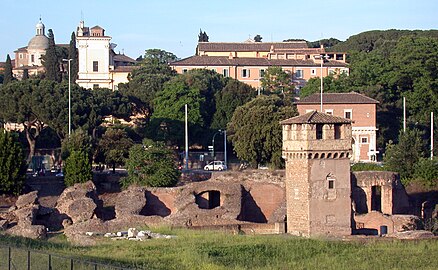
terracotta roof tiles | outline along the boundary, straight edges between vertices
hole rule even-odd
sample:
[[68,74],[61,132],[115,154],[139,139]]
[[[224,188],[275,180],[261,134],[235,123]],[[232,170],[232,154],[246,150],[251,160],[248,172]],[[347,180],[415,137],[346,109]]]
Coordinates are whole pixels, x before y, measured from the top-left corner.
[[[311,60],[289,59],[280,59],[254,58],[245,57],[239,58],[231,58],[223,56],[193,56],[181,60],[170,63],[171,66],[199,66],[203,67],[208,66],[313,66],[318,67],[321,65]],[[324,66],[335,67],[347,67],[347,64],[342,62],[332,60],[325,63]]]
[[[361,94],[354,92],[350,92],[348,93],[323,93],[323,103],[328,104],[375,104],[380,103],[376,100]],[[315,93],[296,102],[296,104],[319,104],[321,101],[319,93]]]
[[282,125],[291,124],[302,124],[306,123],[317,124],[345,124],[350,123],[350,125],[353,121],[349,119],[344,118],[322,113],[315,111],[311,111],[311,112],[291,118],[284,120],[280,122]]
[[306,41],[296,41],[294,42],[255,42],[251,43],[237,42],[236,43],[230,42],[198,42],[198,51],[211,51],[220,52],[241,51],[270,51],[273,45],[274,50],[277,49],[299,49],[308,48]]

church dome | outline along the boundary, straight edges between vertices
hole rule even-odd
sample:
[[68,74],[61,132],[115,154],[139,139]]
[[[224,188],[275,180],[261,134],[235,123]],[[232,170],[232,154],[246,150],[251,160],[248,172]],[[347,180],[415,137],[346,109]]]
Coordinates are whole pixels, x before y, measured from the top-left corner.
[[28,45],[28,49],[35,50],[36,50],[40,49],[45,50],[48,48],[49,44],[49,40],[45,35],[45,26],[42,22],[40,17],[39,21],[36,25],[36,35],[29,41]]
[[28,46],[27,48],[32,50],[39,49],[45,50],[47,49],[49,45],[49,38],[43,35],[38,35],[36,36],[35,36],[29,41]]

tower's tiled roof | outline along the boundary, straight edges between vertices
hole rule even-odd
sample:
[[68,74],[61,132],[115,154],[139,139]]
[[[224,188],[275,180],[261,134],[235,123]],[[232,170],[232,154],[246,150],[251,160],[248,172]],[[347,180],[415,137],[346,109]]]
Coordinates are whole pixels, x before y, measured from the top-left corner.
[[352,120],[327,114],[315,111],[311,111],[311,112],[298,116],[284,120],[280,122],[282,125],[291,124],[302,124],[306,123],[315,124],[341,124],[352,123]]
[[[323,103],[328,104],[375,104],[380,103],[376,100],[361,94],[354,92],[350,92],[348,93],[323,93]],[[296,104],[319,104],[321,101],[319,92],[306,97],[301,99],[300,101],[296,102]]]

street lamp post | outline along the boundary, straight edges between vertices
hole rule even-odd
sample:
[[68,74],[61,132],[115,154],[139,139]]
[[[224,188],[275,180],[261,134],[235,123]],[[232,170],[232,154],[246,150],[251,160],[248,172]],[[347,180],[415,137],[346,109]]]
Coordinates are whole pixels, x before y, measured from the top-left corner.
[[320,71],[320,111],[322,114],[323,110],[323,67],[324,59],[329,59],[329,56],[321,54],[321,55],[315,57],[316,59],[320,59],[321,60]]
[[223,130],[224,138],[224,160],[226,170],[228,168],[227,165],[227,135],[226,130]]
[[63,61],[68,61],[68,134],[70,138],[71,132],[71,61],[74,59],[63,59]]
[[[224,162],[226,167],[227,165],[227,155],[226,138],[226,130],[219,130],[215,133],[214,134],[212,140],[212,146],[213,160],[214,162],[216,159],[215,152],[214,147],[215,149],[215,135],[223,133],[224,135]],[[215,166],[213,161],[213,170],[214,170],[214,166]]]

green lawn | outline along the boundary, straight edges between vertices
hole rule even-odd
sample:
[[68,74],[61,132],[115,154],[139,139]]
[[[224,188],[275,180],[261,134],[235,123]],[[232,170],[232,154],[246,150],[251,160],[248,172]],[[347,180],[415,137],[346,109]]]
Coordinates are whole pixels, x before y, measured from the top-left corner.
[[[345,242],[331,240],[298,238],[286,235],[255,236],[243,235],[233,235],[216,232],[161,229],[160,232],[177,235],[177,239],[154,239],[144,242],[101,240],[99,245],[92,247],[79,247],[69,245],[61,235],[46,241],[34,241],[21,238],[0,235],[0,244],[33,249],[64,255],[79,257],[87,260],[108,262],[114,264],[149,269],[308,269],[437,269],[438,261],[438,241],[434,240],[411,241],[389,240],[378,240]],[[2,251],[0,260],[5,261],[6,252]]]

